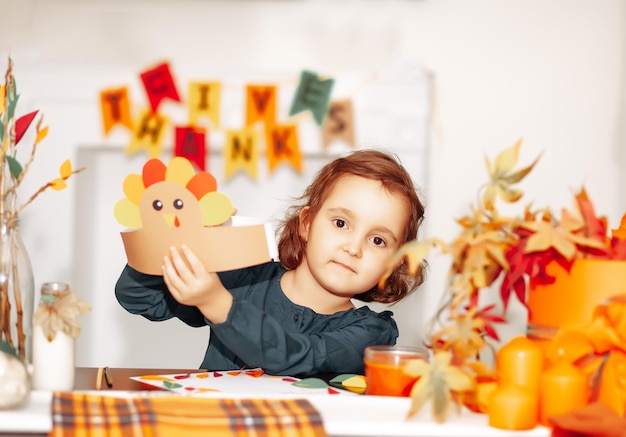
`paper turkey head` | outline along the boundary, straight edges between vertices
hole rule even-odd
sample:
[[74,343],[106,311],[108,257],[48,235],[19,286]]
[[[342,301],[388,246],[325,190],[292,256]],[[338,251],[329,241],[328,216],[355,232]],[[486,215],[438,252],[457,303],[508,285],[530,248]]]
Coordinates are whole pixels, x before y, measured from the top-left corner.
[[220,225],[230,218],[234,210],[229,198],[223,194],[218,192],[215,178],[208,172],[195,172],[190,161],[182,157],[174,157],[167,166],[158,159],[151,159],[144,164],[142,174],[130,174],[124,179],[123,188],[126,197],[117,202],[114,209],[115,218],[122,225],[132,229],[143,229],[150,232],[165,232],[183,227],[199,227]]

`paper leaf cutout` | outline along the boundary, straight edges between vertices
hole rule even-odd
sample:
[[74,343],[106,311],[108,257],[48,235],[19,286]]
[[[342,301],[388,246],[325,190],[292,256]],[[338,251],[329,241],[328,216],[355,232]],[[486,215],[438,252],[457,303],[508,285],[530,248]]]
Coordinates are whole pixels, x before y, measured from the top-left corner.
[[362,375],[356,375],[346,379],[342,383],[342,388],[355,393],[362,394],[366,391],[366,378]]
[[60,191],[67,187],[66,180],[71,176],[73,172],[72,167],[70,160],[65,160],[60,168],[60,178],[53,179],[50,183],[52,188],[57,191]]
[[5,157],[7,161],[11,174],[15,179],[19,178],[20,174],[22,173],[23,169],[20,163],[14,158],[12,156],[6,155]]
[[320,388],[320,389],[329,387],[328,386],[328,384],[323,380],[319,378],[306,378],[292,384],[295,385],[293,386],[308,388]]
[[37,110],[36,110],[17,119],[15,123],[15,144],[18,144],[21,139],[28,128],[34,119],[38,112]]
[[167,381],[163,381],[163,384],[165,388],[170,389],[174,389],[179,388],[184,386],[178,383]]
[[41,142],[47,136],[49,128],[47,127],[49,126],[46,126],[40,130],[37,134],[37,136],[35,140],[35,144],[37,144]]

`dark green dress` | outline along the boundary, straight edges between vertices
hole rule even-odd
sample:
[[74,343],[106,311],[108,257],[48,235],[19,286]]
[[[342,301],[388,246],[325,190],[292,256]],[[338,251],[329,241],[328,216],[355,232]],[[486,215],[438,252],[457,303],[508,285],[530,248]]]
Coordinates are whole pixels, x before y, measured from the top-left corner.
[[192,327],[210,326],[210,338],[204,359],[199,367],[210,371],[260,367],[270,374],[300,376],[307,376],[325,373],[364,373],[363,352],[366,346],[381,344],[395,344],[398,334],[398,329],[390,311],[377,313],[365,307],[343,311],[331,315],[319,314],[308,308],[293,303],[285,295],[280,286],[280,279],[286,270],[275,261],[260,265],[218,274],[222,283],[233,294],[233,305],[225,322],[216,324],[207,320],[197,308],[179,304],[170,294],[161,276],[146,275],[126,266],[117,282],[115,292],[119,303],[130,313],[141,315],[150,320],[161,321],[176,317]]

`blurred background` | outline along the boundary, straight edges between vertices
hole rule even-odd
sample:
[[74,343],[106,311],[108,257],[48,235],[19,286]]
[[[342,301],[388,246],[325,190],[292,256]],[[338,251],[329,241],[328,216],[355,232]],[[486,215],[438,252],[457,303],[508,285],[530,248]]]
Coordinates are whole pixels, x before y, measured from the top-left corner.
[[[88,169],[70,180],[66,191],[44,193],[21,214],[21,233],[32,260],[36,290],[47,281],[67,281],[93,309],[81,318],[83,331],[78,341],[78,366],[197,367],[204,353],[209,329],[191,329],[176,321],[153,323],[125,313],[116,302],[112,290],[126,261],[112,205],[123,196],[122,182],[127,173],[140,173],[146,153],[124,154],[129,134],[118,130],[104,136],[100,115],[99,92],[109,87],[128,86],[136,103],[147,105],[138,74],[162,62],[169,62],[183,99],[188,80],[216,80],[225,83],[223,125],[240,128],[242,88],[248,82],[276,83],[285,92],[279,111],[286,118],[290,95],[303,68],[337,80],[334,95],[354,98],[357,145],[361,147],[380,147],[396,152],[421,188],[428,216],[420,238],[435,236],[449,240],[459,231],[454,219],[467,213],[487,175],[484,161],[523,138],[519,165],[528,165],[541,153],[540,162],[521,185],[525,201],[559,210],[572,205],[572,193],[584,186],[600,214],[606,215],[612,227],[617,227],[626,205],[624,110],[626,3],[622,0],[254,0],[0,0],[0,65],[4,72],[8,56],[12,56],[20,100],[18,114],[40,109],[51,129],[21,190],[26,197],[55,175],[65,158]],[[243,174],[222,182],[221,136],[212,134],[207,169],[220,179],[220,187],[233,201],[241,214],[275,221],[292,195],[298,195],[321,165],[346,150],[341,145],[322,150],[317,130],[305,121],[301,130],[305,169],[302,175],[282,165],[273,175],[263,170],[255,182]],[[400,327],[400,345],[419,344],[445,290],[446,256],[432,255],[427,283],[412,297],[392,307]],[[513,305],[509,324],[502,329],[503,340],[525,330],[525,309]],[[164,104],[175,119],[182,105]],[[164,159],[171,157],[172,138],[164,151]]]

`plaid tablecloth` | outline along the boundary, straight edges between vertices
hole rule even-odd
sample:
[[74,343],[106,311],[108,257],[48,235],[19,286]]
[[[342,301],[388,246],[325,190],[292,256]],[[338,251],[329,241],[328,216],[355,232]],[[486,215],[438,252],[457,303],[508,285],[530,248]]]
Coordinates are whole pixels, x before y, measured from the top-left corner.
[[51,437],[89,437],[104,436],[108,437],[169,436],[179,437],[202,436],[222,437],[245,436],[272,437],[327,437],[319,412],[305,399],[210,399],[179,396],[157,397],[138,397],[128,398],[82,393],[54,392],[52,402],[52,426]]

